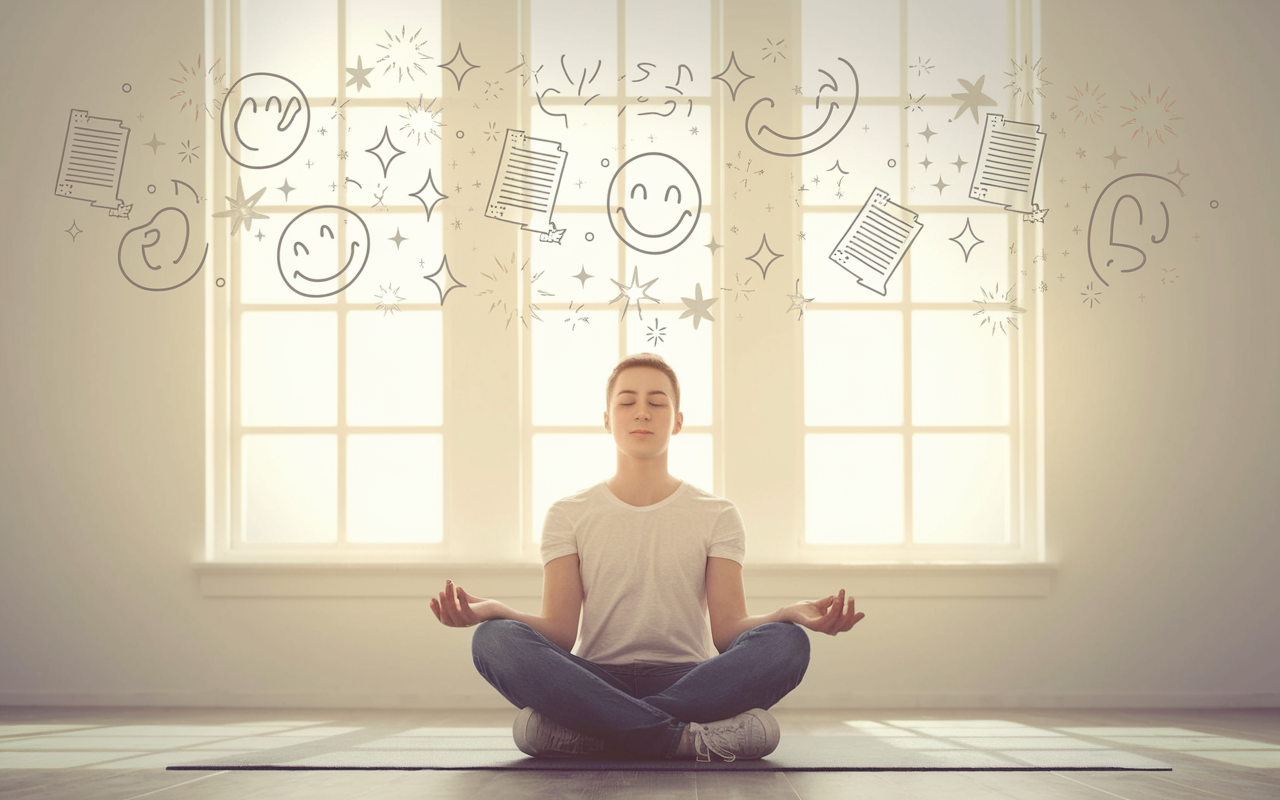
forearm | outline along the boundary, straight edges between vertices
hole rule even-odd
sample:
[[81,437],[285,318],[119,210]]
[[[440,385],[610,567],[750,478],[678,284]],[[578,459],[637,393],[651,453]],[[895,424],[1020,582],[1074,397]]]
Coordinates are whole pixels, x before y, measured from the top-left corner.
[[718,652],[723,653],[729,648],[739,635],[758,626],[768,623],[785,621],[785,614],[782,608],[768,614],[749,616],[735,622],[726,625],[723,630],[717,631],[718,635],[714,643]]
[[506,605],[500,605],[494,618],[501,619],[509,619],[527,624],[554,644],[567,651],[571,650],[576,640],[577,630],[567,634],[554,626],[551,621],[543,616],[515,610]]

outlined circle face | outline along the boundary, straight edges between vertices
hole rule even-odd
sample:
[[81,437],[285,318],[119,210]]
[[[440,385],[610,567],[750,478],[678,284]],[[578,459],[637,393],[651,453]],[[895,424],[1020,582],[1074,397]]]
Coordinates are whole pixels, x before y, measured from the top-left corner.
[[607,191],[608,219],[616,235],[630,248],[649,254],[667,253],[683,244],[691,235],[700,217],[702,204],[700,188],[691,171],[679,160],[665,153],[649,152],[630,158],[623,162],[613,176]]
[[259,73],[246,74],[232,85],[224,100],[220,115],[220,135],[225,152],[236,163],[249,169],[265,169],[282,164],[298,152],[306,138],[310,125],[310,109],[308,100],[300,87],[291,80],[275,73]]
[[135,287],[149,291],[166,291],[178,288],[191,281],[201,270],[207,257],[208,244],[192,244],[190,218],[184,210],[175,206],[168,206],[157,211],[146,223],[130,229],[122,236],[118,249],[117,261],[123,275]]
[[326,205],[310,208],[294,217],[282,232],[277,249],[277,263],[284,282],[296,293],[303,296],[317,298],[332,296],[346,289],[359,277],[368,260],[370,237],[366,222],[355,212],[342,206]]

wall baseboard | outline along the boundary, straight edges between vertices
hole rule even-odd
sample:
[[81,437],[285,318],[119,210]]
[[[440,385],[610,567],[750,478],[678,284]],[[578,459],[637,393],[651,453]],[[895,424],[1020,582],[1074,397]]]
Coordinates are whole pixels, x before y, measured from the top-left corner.
[[[495,692],[473,695],[454,691],[445,696],[415,694],[349,693],[125,692],[113,693],[29,692],[0,692],[0,707],[183,707],[196,708],[502,710],[512,708],[508,702]],[[808,693],[785,698],[774,707],[782,711],[958,708],[973,709],[1169,709],[1280,708],[1280,693],[1158,694],[972,694],[968,695]]]

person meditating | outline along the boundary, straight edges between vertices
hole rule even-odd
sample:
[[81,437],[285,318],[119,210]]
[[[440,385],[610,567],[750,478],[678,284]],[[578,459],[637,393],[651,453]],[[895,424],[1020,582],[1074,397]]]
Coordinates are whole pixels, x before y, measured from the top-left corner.
[[481,675],[518,709],[512,734],[519,749],[530,756],[629,759],[759,759],[773,752],[780,740],[779,724],[767,710],[799,684],[809,664],[810,643],[804,628],[831,635],[850,630],[864,616],[844,594],[794,603],[766,615],[748,616],[742,577],[746,532],[736,505],[668,474],[668,447],[683,426],[677,375],[661,356],[645,352],[624,358],[611,372],[606,387],[605,430],[611,433],[618,451],[615,476],[554,503],[546,514],[540,546],[545,578],[541,615],[519,612],[498,601],[476,597],[448,581],[430,607],[446,627],[477,626],[472,639],[473,662]]

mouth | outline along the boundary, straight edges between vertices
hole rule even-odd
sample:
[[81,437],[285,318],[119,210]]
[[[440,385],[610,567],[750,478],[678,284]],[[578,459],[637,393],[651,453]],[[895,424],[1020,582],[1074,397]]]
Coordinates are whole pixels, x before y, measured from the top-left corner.
[[631,432],[631,435],[644,436],[653,435],[652,431],[644,430],[636,430]]
[[682,222],[685,217],[692,217],[692,214],[687,209],[683,210],[673,226],[663,233],[655,234],[651,234],[645,233],[637,229],[630,221],[624,207],[619,206],[617,211],[621,213],[628,228],[633,231],[638,235],[648,238],[661,238],[670,234],[676,230]]
[[304,280],[320,283],[335,279],[348,269],[354,257],[355,246],[359,245],[359,241],[352,241],[349,250],[349,256],[346,263],[338,272],[326,278],[320,279],[314,278],[304,275],[299,271],[295,271],[294,278],[301,278]]

